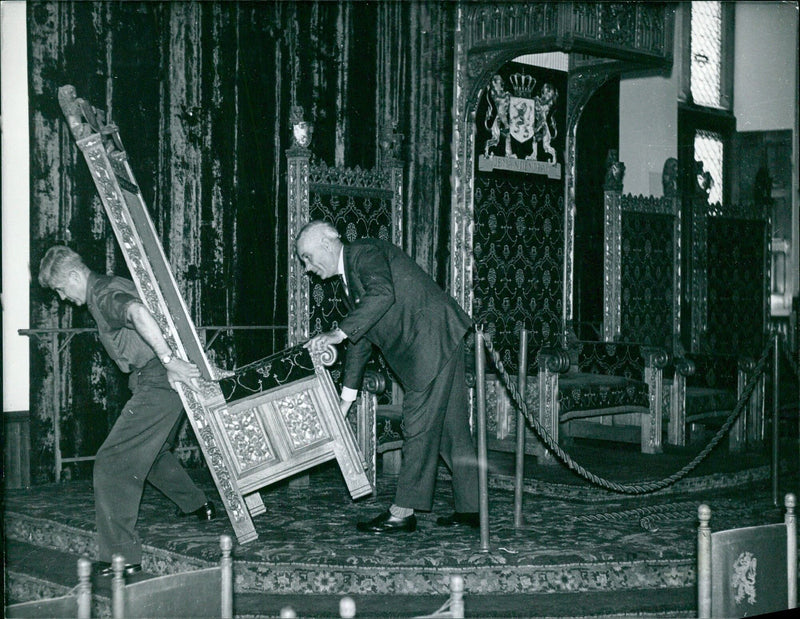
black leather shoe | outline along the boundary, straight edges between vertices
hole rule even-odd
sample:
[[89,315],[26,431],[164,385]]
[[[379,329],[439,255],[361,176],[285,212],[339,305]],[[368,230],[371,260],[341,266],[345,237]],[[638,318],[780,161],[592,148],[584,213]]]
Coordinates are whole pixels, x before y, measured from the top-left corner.
[[[114,571],[111,563],[98,561],[98,562],[93,563],[99,577],[110,577],[114,575]],[[124,564],[123,571],[124,575],[129,576],[142,572],[142,567],[140,563],[136,564]]]
[[216,510],[213,502],[209,501],[196,510],[187,513],[182,511],[178,508],[175,513],[179,517],[185,517],[195,515],[200,521],[210,521],[216,519]]
[[388,510],[369,521],[359,521],[357,524],[357,530],[361,532],[382,533],[411,532],[415,531],[417,522],[415,515],[411,515],[404,518],[393,517]]
[[455,512],[451,515],[437,518],[436,523],[439,526],[446,526],[461,525],[468,526],[472,528],[480,528],[479,513],[477,512]]

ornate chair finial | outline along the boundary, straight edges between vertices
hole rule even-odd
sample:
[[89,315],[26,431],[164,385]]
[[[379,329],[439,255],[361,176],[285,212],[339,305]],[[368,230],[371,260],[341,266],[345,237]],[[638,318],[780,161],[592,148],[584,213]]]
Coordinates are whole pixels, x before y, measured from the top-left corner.
[[308,148],[311,142],[313,131],[313,123],[304,120],[304,111],[302,106],[296,105],[291,107],[290,118],[290,122],[292,129],[292,133],[293,143],[291,147]]
[[604,189],[608,191],[622,191],[623,185],[623,181],[625,170],[625,164],[618,160],[618,152],[615,148],[608,151],[606,162],[606,173],[604,183]]

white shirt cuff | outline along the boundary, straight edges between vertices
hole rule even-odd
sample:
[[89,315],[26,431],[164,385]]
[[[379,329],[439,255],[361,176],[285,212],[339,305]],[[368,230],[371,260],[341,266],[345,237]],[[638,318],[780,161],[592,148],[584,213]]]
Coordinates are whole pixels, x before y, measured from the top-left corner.
[[351,402],[357,400],[358,390],[343,386],[341,393],[341,399],[345,401]]

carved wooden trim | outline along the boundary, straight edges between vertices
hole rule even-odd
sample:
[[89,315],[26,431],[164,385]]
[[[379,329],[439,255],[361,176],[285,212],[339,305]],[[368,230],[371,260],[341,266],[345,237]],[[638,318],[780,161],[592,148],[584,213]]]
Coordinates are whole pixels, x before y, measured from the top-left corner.
[[615,341],[621,334],[621,234],[622,213],[620,192],[615,191],[604,191],[604,262],[603,281],[604,285],[603,310],[603,341]]
[[306,340],[309,334],[308,326],[309,282],[294,250],[294,240],[299,230],[309,219],[309,200],[310,152],[306,149],[294,149],[287,151],[287,195],[288,207],[287,212],[289,244],[287,278],[288,302],[288,324],[287,343],[291,346]]

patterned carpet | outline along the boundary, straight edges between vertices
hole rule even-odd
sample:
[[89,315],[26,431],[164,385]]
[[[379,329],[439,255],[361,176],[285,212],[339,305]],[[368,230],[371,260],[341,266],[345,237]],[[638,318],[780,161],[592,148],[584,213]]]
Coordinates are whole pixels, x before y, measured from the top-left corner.
[[[445,472],[441,470],[433,513],[418,514],[418,531],[389,538],[356,533],[354,522],[382,511],[392,501],[393,479],[381,476],[377,496],[352,502],[336,466],[329,464],[313,470],[307,486],[282,482],[261,491],[267,512],[254,518],[258,540],[234,547],[236,592],[266,594],[445,595],[449,573],[463,574],[467,595],[600,592],[693,587],[694,581],[697,506],[704,501],[712,507],[712,529],[780,521],[782,512],[773,503],[766,455],[731,456],[723,450],[691,477],[657,494],[641,497],[621,496],[594,488],[565,470],[528,466],[524,500],[525,528],[513,528],[513,494],[508,461],[502,454],[493,459],[490,487],[490,552],[481,552],[479,531],[435,526],[435,518],[451,511],[451,485]],[[92,559],[96,556],[91,481],[77,481],[6,492],[4,524],[5,538]],[[217,560],[219,534],[234,534],[225,516],[209,523],[175,517],[172,503],[149,486],[142,500],[138,529],[145,543],[144,571],[161,574],[204,566]],[[584,447],[582,452],[594,467],[622,481],[657,478],[682,466],[687,454],[652,456]],[[209,476],[202,470],[192,472],[211,498],[217,495]],[[7,569],[15,574],[25,572],[25,557],[7,556]],[[797,479],[784,474],[781,484],[794,489]]]

